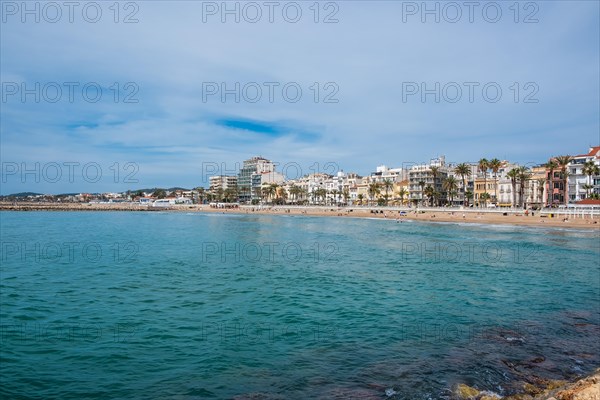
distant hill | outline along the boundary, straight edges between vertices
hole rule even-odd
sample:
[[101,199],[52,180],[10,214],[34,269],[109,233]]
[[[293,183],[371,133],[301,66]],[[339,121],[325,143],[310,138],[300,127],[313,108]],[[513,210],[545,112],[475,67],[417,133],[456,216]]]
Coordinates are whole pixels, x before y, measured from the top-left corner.
[[168,191],[173,191],[178,190],[187,191],[191,189],[188,189],[180,187],[174,187],[172,188],[166,188],[168,189],[162,188],[146,188],[142,189],[130,190],[130,192],[134,193],[140,191],[149,193],[159,189],[162,189]]
[[40,193],[28,192],[22,192],[20,193],[16,193],[7,195],[1,197],[12,198],[19,198],[31,196],[39,196],[44,195]]

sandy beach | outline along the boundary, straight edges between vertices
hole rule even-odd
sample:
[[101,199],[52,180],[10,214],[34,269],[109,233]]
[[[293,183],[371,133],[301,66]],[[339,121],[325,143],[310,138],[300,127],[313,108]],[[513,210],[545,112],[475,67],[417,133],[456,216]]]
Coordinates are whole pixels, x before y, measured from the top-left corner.
[[230,209],[213,208],[208,205],[175,205],[168,207],[150,207],[133,203],[32,203],[24,202],[18,203],[0,202],[0,210],[11,211],[117,211],[150,212],[154,211],[171,212],[194,212],[240,214],[277,215],[290,215],[324,217],[361,218],[371,218],[388,219],[398,223],[408,220],[413,220],[434,223],[469,223],[499,225],[507,225],[593,229],[600,230],[600,216],[569,215],[565,213],[555,213],[551,216],[549,212],[527,212],[510,210],[452,209],[428,209],[373,207],[356,207],[292,206],[242,206]]

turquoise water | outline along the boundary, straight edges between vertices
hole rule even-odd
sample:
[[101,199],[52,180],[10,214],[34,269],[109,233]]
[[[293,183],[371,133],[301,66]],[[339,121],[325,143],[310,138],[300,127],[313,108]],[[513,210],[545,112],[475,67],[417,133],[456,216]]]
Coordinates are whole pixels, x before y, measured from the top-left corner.
[[548,378],[573,378],[600,366],[600,348],[595,339],[600,332],[600,237],[598,232],[516,227],[492,227],[379,220],[221,214],[76,212],[1,212],[0,321],[0,394],[1,398],[120,399],[288,398],[295,399],[386,398],[385,389],[394,389],[394,399],[447,399],[453,384],[460,382],[507,395],[531,375]]

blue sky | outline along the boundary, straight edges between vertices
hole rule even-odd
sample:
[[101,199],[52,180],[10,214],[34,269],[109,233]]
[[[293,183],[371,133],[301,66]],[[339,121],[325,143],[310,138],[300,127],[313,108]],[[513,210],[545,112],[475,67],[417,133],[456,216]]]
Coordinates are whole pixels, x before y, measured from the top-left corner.
[[[600,141],[599,3],[594,1],[520,2],[517,16],[511,2],[498,2],[502,14],[494,24],[496,9],[481,1],[469,21],[469,10],[458,2],[462,16],[456,23],[448,22],[457,15],[443,3],[427,2],[428,8],[440,7],[440,23],[421,13],[421,2],[365,1],[321,2],[316,17],[313,2],[280,2],[269,22],[268,8],[257,2],[263,17],[252,24],[256,9],[244,8],[245,3],[228,2],[230,7],[240,6],[240,22],[222,11],[220,2],[140,1],[122,4],[118,17],[110,2],[100,2],[102,15],[94,24],[94,9],[75,9],[71,23],[65,7],[59,19],[53,9],[40,9],[40,21],[22,11],[20,2],[2,2],[0,75],[2,81],[1,124],[2,194],[26,191],[51,193],[117,191],[137,188],[206,185],[206,171],[232,172],[245,159],[256,154],[301,167],[303,173],[336,168],[367,174],[380,164],[391,166],[424,162],[443,153],[452,163],[495,157],[522,163],[539,163],[556,154],[580,154]],[[31,93],[22,98],[22,88],[34,90],[39,82],[39,103]],[[296,3],[303,14],[296,23],[289,22],[295,17]],[[432,92],[421,98],[422,84]],[[103,97],[92,103],[99,87]],[[128,15],[138,22],[122,23]],[[469,87],[473,87],[473,100],[469,100]],[[68,86],[75,88],[70,100]],[[503,94],[495,100],[497,87]],[[338,22],[322,23],[328,17]],[[457,86],[463,94],[457,101]]]

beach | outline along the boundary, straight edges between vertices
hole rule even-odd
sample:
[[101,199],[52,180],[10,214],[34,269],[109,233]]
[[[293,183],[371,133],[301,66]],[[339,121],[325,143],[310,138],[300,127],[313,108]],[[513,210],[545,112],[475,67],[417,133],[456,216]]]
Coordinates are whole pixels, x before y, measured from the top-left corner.
[[466,208],[462,209],[424,209],[389,207],[355,207],[315,206],[259,206],[243,205],[238,208],[215,208],[208,205],[172,205],[168,207],[151,207],[134,203],[42,203],[20,202],[0,202],[0,210],[11,211],[122,211],[145,212],[157,211],[168,212],[191,212],[241,214],[274,215],[290,215],[324,217],[361,218],[367,218],[388,219],[400,223],[411,220],[436,223],[469,223],[489,225],[504,225],[593,229],[600,230],[600,216],[578,215],[569,214],[565,211],[540,211],[504,210],[493,210]]

